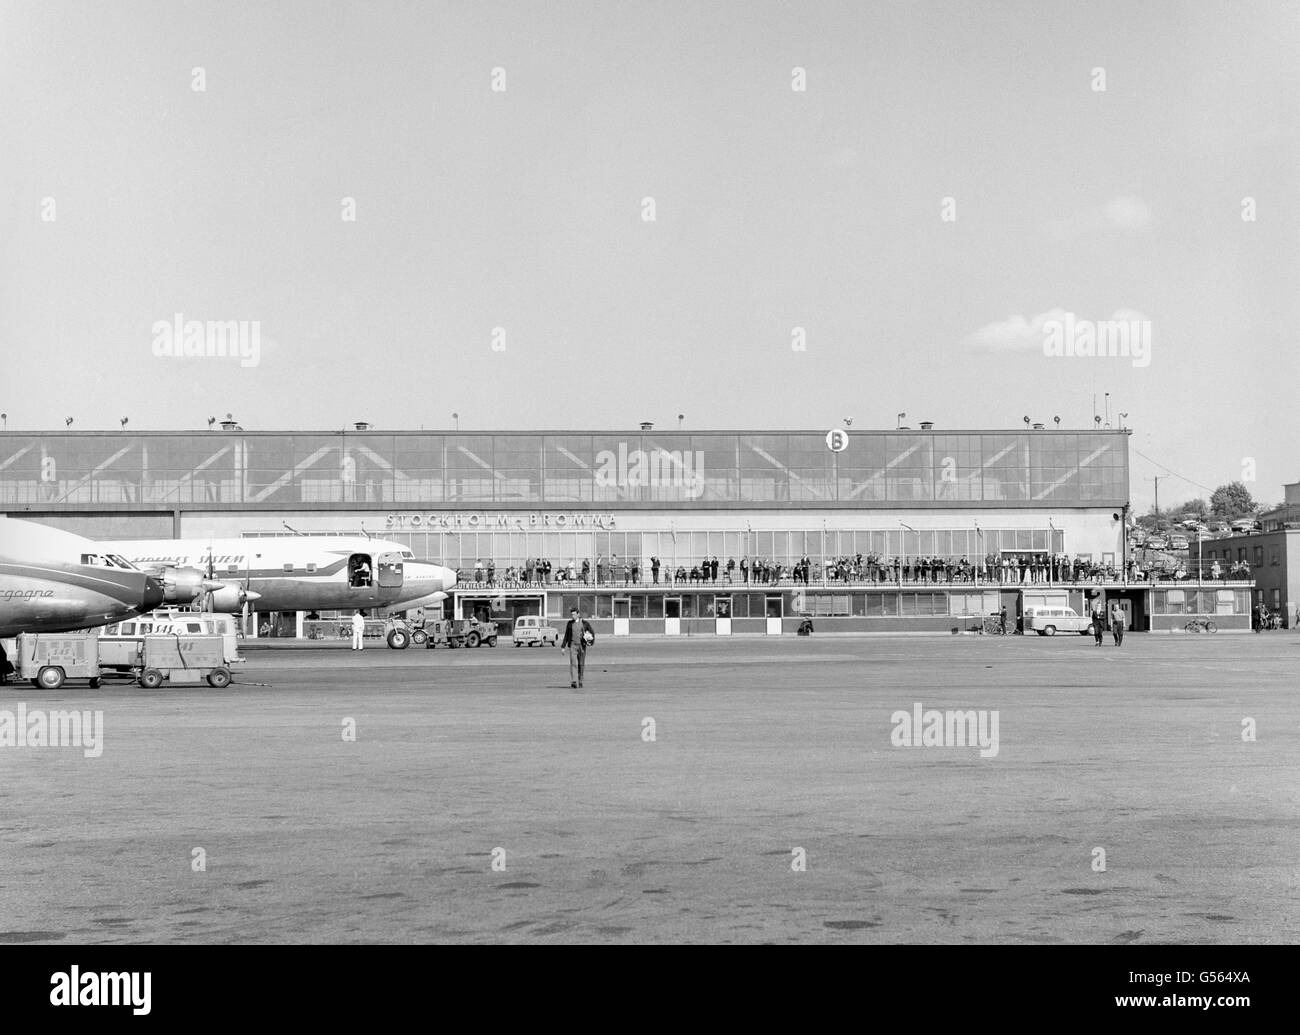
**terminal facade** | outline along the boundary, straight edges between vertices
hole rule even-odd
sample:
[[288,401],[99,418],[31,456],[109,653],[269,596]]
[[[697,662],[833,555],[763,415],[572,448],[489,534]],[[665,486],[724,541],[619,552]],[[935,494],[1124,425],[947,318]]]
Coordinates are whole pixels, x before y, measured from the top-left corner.
[[[818,629],[939,631],[1008,608],[1013,624],[1024,607],[1051,602],[1086,610],[1097,592],[1127,609],[1134,629],[1183,626],[1187,594],[1168,612],[1149,586],[1129,582],[1125,538],[1129,483],[1127,430],[1026,430],[740,431],[456,432],[385,432],[363,427],[330,433],[246,431],[229,423],[214,431],[0,433],[0,510],[101,539],[186,538],[363,532],[409,546],[416,555],[460,570],[461,582],[446,605],[449,616],[489,615],[505,628],[521,613],[561,617],[576,603],[608,633],[791,632],[809,615]],[[1221,583],[1191,597],[1226,629],[1249,621],[1249,589]],[[253,628],[301,629],[301,616],[273,615]],[[720,574],[699,583],[689,573],[716,557]],[[806,557],[810,573],[796,583],[790,573]],[[766,580],[755,585],[754,561],[762,563]]]

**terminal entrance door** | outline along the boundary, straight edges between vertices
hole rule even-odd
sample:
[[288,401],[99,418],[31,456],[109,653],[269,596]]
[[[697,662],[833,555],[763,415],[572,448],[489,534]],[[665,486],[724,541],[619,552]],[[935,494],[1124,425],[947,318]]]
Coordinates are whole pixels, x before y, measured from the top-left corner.
[[458,619],[475,617],[483,621],[496,623],[499,635],[504,637],[512,634],[515,621],[520,616],[542,615],[544,611],[544,600],[541,594],[501,596],[478,595],[458,597],[456,608]]
[[766,623],[766,633],[770,635],[780,635],[782,631],[783,599],[782,594],[768,594],[765,601]]
[[715,600],[715,632],[719,635],[731,635],[732,598],[729,596],[718,596]]
[[664,597],[665,635],[680,635],[681,597]]
[[613,610],[614,636],[629,636],[630,628],[630,599],[626,597],[615,597],[613,601]]

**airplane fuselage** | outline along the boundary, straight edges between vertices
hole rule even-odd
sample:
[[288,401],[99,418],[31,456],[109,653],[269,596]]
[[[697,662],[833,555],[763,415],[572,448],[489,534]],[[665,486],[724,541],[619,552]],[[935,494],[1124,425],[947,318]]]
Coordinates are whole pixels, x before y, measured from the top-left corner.
[[[100,626],[145,612],[162,603],[164,594],[160,581],[144,572],[121,565],[102,554],[97,544],[78,536],[31,522],[0,518],[0,639],[26,632],[59,632]],[[82,557],[93,558],[96,563],[80,563]]]
[[198,569],[204,576],[257,593],[255,609],[260,612],[391,608],[450,589],[455,582],[455,573],[444,567],[415,559],[409,548],[397,543],[361,537],[317,536],[308,535],[218,539],[120,541],[100,544],[146,570],[160,566]]

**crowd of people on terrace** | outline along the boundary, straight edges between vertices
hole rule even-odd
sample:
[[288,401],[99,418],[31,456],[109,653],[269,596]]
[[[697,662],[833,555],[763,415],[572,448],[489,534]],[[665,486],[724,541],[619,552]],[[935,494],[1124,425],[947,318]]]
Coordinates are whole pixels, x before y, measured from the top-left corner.
[[[1123,568],[1113,563],[1100,563],[1088,557],[1031,553],[988,554],[982,558],[923,556],[886,557],[876,553],[858,554],[817,561],[805,556],[790,564],[759,557],[720,560],[715,556],[684,564],[665,563],[653,556],[645,565],[638,559],[620,559],[616,554],[555,565],[547,558],[535,558],[499,570],[492,559],[478,559],[471,570],[457,569],[460,582],[492,586],[502,583],[573,583],[614,586],[650,585],[757,584],[988,584],[1011,585],[1195,579],[1195,572],[1183,568],[1143,570],[1131,556]],[[1217,581],[1250,578],[1250,566],[1245,560],[1222,566],[1217,560],[1203,569],[1202,578]]]

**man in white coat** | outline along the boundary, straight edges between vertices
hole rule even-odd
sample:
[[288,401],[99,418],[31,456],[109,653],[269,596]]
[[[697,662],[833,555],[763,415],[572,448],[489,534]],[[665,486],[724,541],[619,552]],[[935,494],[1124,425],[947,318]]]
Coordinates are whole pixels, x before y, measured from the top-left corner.
[[357,610],[351,619],[352,629],[352,650],[363,650],[363,640],[366,622],[360,610]]

